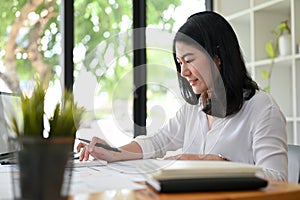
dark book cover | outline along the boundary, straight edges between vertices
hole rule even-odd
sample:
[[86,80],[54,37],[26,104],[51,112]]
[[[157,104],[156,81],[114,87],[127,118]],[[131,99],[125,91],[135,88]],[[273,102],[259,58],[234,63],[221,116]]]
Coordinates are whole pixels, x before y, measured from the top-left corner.
[[228,177],[216,178],[217,177],[210,178],[206,178],[184,179],[177,179],[155,180],[153,179],[146,182],[156,190],[160,192],[170,193],[179,192],[188,192],[211,191],[216,191],[249,190],[253,190],[265,187],[269,184],[266,180],[253,176],[255,177]]

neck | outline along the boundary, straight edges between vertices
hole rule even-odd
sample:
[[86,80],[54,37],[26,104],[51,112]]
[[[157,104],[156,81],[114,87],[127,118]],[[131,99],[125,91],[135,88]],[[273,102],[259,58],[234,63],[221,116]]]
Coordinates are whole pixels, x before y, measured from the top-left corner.
[[211,129],[213,122],[217,119],[215,117],[207,114],[206,113],[206,117],[208,122],[208,126],[209,130]]

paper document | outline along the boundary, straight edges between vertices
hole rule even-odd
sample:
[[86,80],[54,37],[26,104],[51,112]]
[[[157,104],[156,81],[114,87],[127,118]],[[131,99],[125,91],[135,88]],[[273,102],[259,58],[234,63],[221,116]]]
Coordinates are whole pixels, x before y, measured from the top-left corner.
[[[79,199],[86,199],[88,194],[96,193],[115,190],[116,191],[125,189],[128,190],[138,190],[147,188],[144,184],[139,184],[133,181],[133,178],[130,178],[128,175],[116,170],[108,165],[96,166],[90,166],[94,163],[100,164],[99,160],[95,162],[94,161],[86,163],[90,167],[74,167],[72,173],[72,177],[69,194],[67,195],[76,195],[76,200],[79,194]],[[17,167],[14,165],[0,165],[0,200],[5,199],[9,200],[14,198],[13,196],[12,179],[11,174],[12,168]],[[76,163],[79,162],[77,159]],[[79,164],[82,166],[83,164]],[[132,175],[135,176],[136,174]]]
[[74,168],[72,178],[70,194],[74,195],[81,194],[88,194],[107,191],[108,190],[123,190],[121,189],[134,190],[145,189],[145,185],[136,183],[129,178],[125,175],[125,177],[122,173],[118,173],[115,169],[111,169],[108,164],[107,166],[95,167],[84,167]]
[[107,161],[103,160],[92,160],[84,161],[80,161],[77,159],[70,162],[73,162],[73,166],[74,168],[83,167],[90,167],[101,166],[105,166],[107,165]]

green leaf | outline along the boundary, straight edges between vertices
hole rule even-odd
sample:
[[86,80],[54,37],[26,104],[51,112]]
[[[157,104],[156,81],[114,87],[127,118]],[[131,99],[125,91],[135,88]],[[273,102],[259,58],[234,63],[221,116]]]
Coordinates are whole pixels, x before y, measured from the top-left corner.
[[57,104],[54,113],[53,117],[49,119],[50,128],[49,137],[66,136],[75,136],[78,127],[82,118],[83,114],[85,111],[84,109],[73,102],[73,96],[71,92],[65,89],[63,103],[61,104]]
[[281,31],[285,29],[286,29],[286,24],[284,23],[280,23],[276,28],[276,29]]
[[273,41],[271,39],[270,41],[266,43],[265,48],[265,49],[267,53],[269,58],[274,58],[275,56],[275,50],[273,45]]
[[262,80],[263,79],[268,79],[269,77],[269,72],[267,70],[263,69],[261,73]]
[[31,97],[29,97],[25,95],[22,100],[22,105],[23,119],[24,129],[21,133],[25,135],[38,136],[43,137],[44,126],[43,122],[44,112],[44,108],[45,90],[39,79],[36,79],[36,84],[35,88],[32,93]]
[[277,34],[282,35],[284,31],[287,31],[288,35],[289,34],[291,33],[290,29],[288,25],[288,20],[284,20],[286,21],[282,21],[275,29],[276,32],[280,32]]
[[267,86],[262,89],[265,90],[263,91],[270,92],[270,86]]
[[[45,117],[44,109],[44,105],[46,90],[43,85],[38,78],[36,81],[36,86],[32,93],[33,94],[29,97],[25,95],[22,99],[23,124],[23,130],[18,130],[17,118],[12,118],[12,129],[19,135],[28,135],[38,137],[43,137],[44,128],[44,115]],[[66,90],[64,94],[64,98],[62,103],[57,103],[52,118],[48,119],[50,127],[49,137],[66,136],[75,136],[76,132],[85,110],[73,102],[73,97],[72,92]]]

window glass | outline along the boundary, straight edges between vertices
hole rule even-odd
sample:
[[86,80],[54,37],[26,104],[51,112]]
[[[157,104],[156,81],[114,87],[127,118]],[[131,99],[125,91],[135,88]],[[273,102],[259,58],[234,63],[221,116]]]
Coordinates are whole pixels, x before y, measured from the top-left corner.
[[49,114],[56,102],[60,100],[60,90],[61,92],[60,78],[62,69],[59,63],[59,57],[61,54],[61,40],[59,15],[60,1],[56,0],[41,1],[35,0],[30,1],[24,0],[13,0],[9,1],[2,1],[0,8],[1,17],[0,36],[0,90],[5,92],[20,93],[25,93],[30,94],[33,88],[33,81],[37,74],[43,82],[50,79],[49,88],[46,95],[46,114]]
[[[121,116],[124,112],[129,116],[132,112],[131,100],[130,96],[132,89],[132,53],[131,49],[132,43],[130,30],[132,29],[132,0],[119,0],[97,1],[75,0],[74,6],[75,34],[74,62],[75,66],[75,72],[74,95],[79,104],[83,105],[88,112],[88,119],[78,133],[79,136],[88,139],[94,136],[102,137],[117,146],[131,137],[123,133],[124,127],[122,127],[115,121],[114,116]],[[131,115],[124,124],[128,127],[128,131],[131,131]]]
[[[119,0],[97,1],[75,0],[75,46],[74,50],[75,76],[74,90],[75,98],[80,104],[84,105],[89,112],[89,119],[78,133],[79,136],[89,139],[94,136],[102,137],[115,146],[122,145],[130,141],[133,137],[133,119],[132,115],[133,105],[132,99],[133,81],[132,18],[132,0]],[[147,2],[147,41],[148,79],[147,83],[148,91],[147,129],[150,134],[168,118],[173,115],[175,110],[179,107],[181,99],[176,92],[177,84],[177,79],[170,50],[172,32],[176,30],[191,13],[200,11],[204,9],[204,1],[200,0],[152,0]],[[163,34],[168,41],[152,40],[157,37],[151,34],[159,34],[157,35]],[[161,46],[161,42],[166,42]]]
[[[74,74],[75,78],[74,89],[75,99],[89,111],[89,120],[83,126],[82,133],[84,137],[88,138],[94,135],[103,136],[114,145],[122,145],[133,138],[132,103],[133,80],[132,75],[132,0],[118,0],[96,1],[74,0],[75,36],[74,58],[75,67]],[[49,88],[46,97],[46,114],[51,112],[56,102],[60,100],[62,68],[59,63],[62,54],[60,24],[60,0],[36,1],[41,3],[36,4],[26,0],[3,1],[0,8],[1,12],[0,41],[0,90],[6,92],[21,92],[29,94],[33,87],[33,81],[36,73],[43,79],[50,78]],[[177,78],[170,50],[170,43],[172,35],[191,13],[204,10],[204,0],[152,0],[147,2],[147,42],[148,82],[148,106],[147,126],[149,135],[168,118],[172,116],[182,102],[176,91],[177,85]],[[157,34],[158,38],[162,36],[165,40],[153,40],[152,33]]]
[[[177,1],[164,1],[164,4],[168,5],[166,10],[159,12],[149,6],[148,5],[147,16],[157,15],[156,19],[148,19],[147,34],[147,99],[147,134],[154,134],[156,130],[160,128],[170,117],[174,116],[176,112],[184,102],[181,96],[178,85],[176,68],[173,60],[172,49],[172,40],[175,33],[191,14],[205,10],[205,0],[179,0]],[[155,21],[159,21],[159,23],[154,23]],[[148,4],[151,1],[147,1]]]

